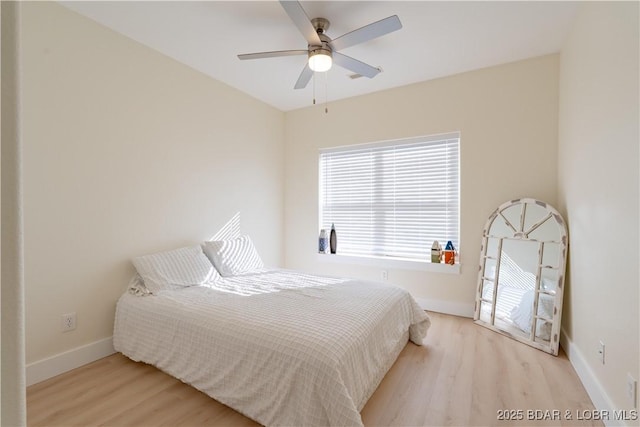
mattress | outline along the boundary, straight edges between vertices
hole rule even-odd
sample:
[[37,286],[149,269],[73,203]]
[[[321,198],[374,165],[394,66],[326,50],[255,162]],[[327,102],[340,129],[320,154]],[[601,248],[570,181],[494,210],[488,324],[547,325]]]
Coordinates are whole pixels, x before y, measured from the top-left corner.
[[429,318],[406,290],[383,283],[316,276],[284,270],[262,270],[256,273],[232,277],[207,286],[194,286],[143,297],[124,293],[117,303],[114,336],[114,348],[133,360],[151,364],[264,425],[363,425],[359,413],[409,340],[421,346],[430,324]]

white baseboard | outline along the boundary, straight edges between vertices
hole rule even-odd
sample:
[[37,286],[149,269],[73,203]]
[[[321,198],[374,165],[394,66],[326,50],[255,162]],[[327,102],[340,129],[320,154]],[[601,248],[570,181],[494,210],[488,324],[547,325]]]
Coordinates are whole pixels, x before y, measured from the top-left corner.
[[[616,408],[603,387],[589,366],[580,350],[568,337],[566,331],[562,328],[560,343],[579,378],[586,390],[597,411],[607,411],[608,414],[612,414]],[[603,421],[605,425],[609,427],[614,426],[625,426],[624,421],[617,421],[610,415],[608,420],[606,417]]]
[[26,384],[29,386],[97,360],[115,353],[112,341],[112,337],[109,337],[47,358],[31,363],[26,366]]
[[416,301],[424,310],[447,314],[464,317],[473,318],[474,314],[474,304],[437,300],[422,298],[415,298]]

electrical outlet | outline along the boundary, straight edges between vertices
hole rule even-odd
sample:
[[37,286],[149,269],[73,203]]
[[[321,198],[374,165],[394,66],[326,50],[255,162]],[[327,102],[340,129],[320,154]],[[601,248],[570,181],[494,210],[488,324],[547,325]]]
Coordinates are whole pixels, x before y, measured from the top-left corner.
[[73,313],[69,313],[65,314],[62,315],[61,330],[64,332],[71,331],[76,329],[76,314],[74,311]]
[[599,342],[598,353],[598,357],[602,364],[604,365],[605,363],[605,344],[601,341]]
[[627,375],[627,395],[634,408],[638,407],[637,406],[637,381],[629,372]]
[[388,279],[388,274],[387,270],[382,270],[381,275],[382,282],[383,281],[387,281]]

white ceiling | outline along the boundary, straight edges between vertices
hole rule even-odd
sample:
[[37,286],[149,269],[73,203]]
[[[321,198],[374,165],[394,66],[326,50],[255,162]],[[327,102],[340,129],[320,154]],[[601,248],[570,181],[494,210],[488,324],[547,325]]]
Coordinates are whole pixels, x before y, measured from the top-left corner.
[[[324,102],[326,89],[328,101],[350,97],[527,58],[558,52],[565,40],[578,7],[578,2],[511,2],[353,1],[316,1],[301,2],[309,18],[324,17],[332,22],[327,34],[332,38],[392,15],[398,15],[403,25],[402,29],[362,44],[345,49],[340,52],[384,70],[372,80],[365,77],[352,80],[348,71],[335,65],[325,76],[319,73],[316,80],[316,95],[319,102]],[[306,56],[297,56],[241,61],[235,56],[241,53],[308,48],[305,40],[277,1],[160,1],[69,1],[61,4],[110,28],[283,111],[287,111],[312,105],[314,87],[313,79],[305,89],[293,90],[294,85],[306,61]]]

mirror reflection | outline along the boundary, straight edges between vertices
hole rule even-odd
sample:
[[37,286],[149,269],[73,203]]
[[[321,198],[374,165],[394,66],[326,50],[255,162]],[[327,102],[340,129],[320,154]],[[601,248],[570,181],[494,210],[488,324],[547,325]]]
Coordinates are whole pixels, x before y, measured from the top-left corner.
[[533,199],[519,199],[506,202],[490,215],[484,230],[481,254],[475,317],[477,323],[555,355],[558,353],[564,271],[567,251],[567,234],[563,219],[555,209],[543,202]]

